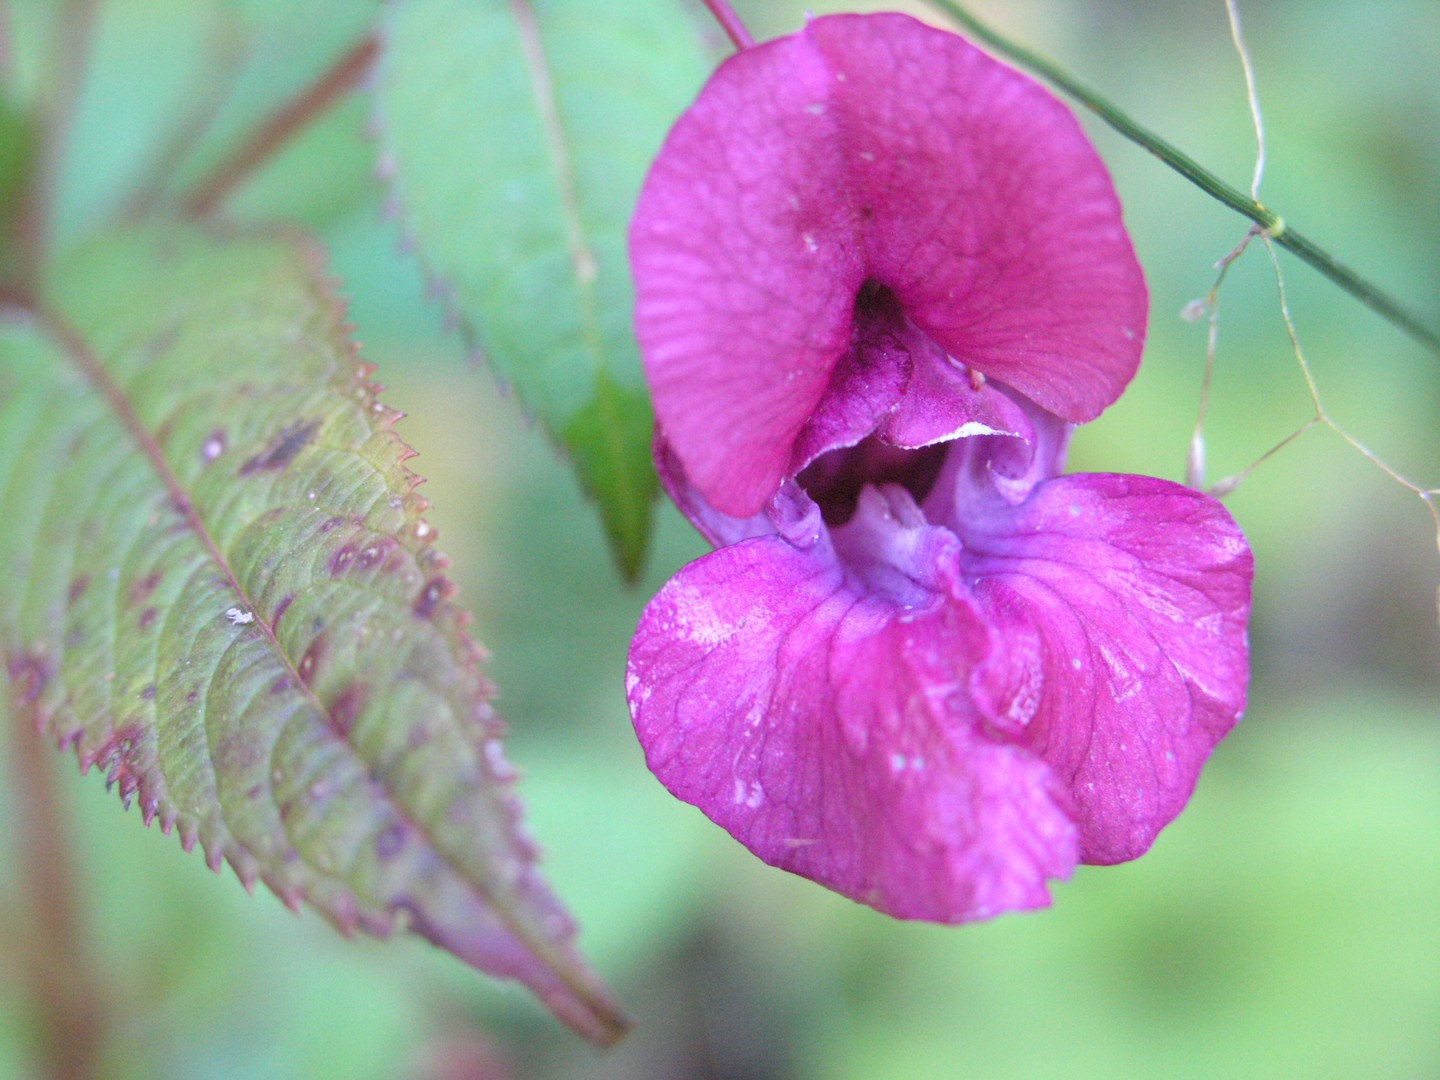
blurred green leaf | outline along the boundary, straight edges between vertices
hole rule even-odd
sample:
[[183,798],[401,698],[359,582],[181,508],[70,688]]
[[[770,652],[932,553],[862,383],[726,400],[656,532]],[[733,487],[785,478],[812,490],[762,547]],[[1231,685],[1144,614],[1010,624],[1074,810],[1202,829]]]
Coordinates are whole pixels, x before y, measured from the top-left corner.
[[48,307],[0,324],[0,481],[8,511],[0,525],[0,648],[21,710],[110,781],[188,848],[199,840],[213,869],[228,861],[248,888],[258,877],[292,906],[306,900],[342,930],[386,934],[404,925],[482,970],[524,981],[563,1019],[594,1039],[613,1039],[623,1022],[572,946],[573,925],[536,872],[479,661],[432,537],[402,443],[341,322],[341,311],[313,251],[294,239],[157,226],[92,242],[59,271]]
[[585,489],[597,499],[608,536],[625,576],[635,577],[647,547],[656,482],[650,459],[651,415],[630,323],[632,296],[626,253],[626,227],[641,180],[667,129],[698,86],[708,67],[695,32],[680,6],[668,0],[615,4],[592,0],[516,0],[478,4],[457,0],[402,0],[392,6],[378,82],[377,105],[382,147],[381,167],[422,256],[469,336],[571,454]]
[[28,117],[8,95],[0,91],[0,283],[13,280],[18,270],[15,260],[21,247],[19,239],[25,198],[25,186],[35,148],[33,126]]

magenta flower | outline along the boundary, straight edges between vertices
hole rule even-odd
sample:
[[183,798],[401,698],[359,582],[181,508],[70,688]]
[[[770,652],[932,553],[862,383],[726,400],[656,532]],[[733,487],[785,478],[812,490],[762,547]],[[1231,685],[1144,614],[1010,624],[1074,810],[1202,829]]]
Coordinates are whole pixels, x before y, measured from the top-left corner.
[[1128,475],[1058,475],[1071,425],[1092,419],[1119,396],[1140,362],[1146,291],[1107,173],[1069,113],[1041,88],[955,37],[898,15],[821,17],[796,35],[738,53],[720,68],[672,132],[646,182],[631,232],[639,339],[658,414],[656,461],[670,496],[718,549],[681,570],[646,608],[631,649],[626,689],[649,766],[675,795],[696,805],[764,860],[896,916],[958,922],[1048,903],[1047,879],[1069,876],[1077,862],[1112,863],[1140,856],[1187,802],[1205,758],[1240,716],[1245,697],[1251,557],[1240,531],[1216,500],[1170,482]]

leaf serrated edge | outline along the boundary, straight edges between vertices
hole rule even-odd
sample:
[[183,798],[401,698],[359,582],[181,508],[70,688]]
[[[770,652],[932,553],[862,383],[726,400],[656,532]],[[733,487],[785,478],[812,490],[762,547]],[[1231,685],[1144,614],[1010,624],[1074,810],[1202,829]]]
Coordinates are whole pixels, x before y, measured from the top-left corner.
[[[452,600],[456,587],[440,573],[452,564],[432,546],[438,533],[421,515],[431,504],[414,490],[425,481],[405,464],[417,454],[392,429],[405,414],[378,401],[384,386],[371,380],[376,366],[362,359],[337,282],[329,273],[323,248],[298,230],[282,227],[241,229],[209,222],[191,227],[222,242],[246,239],[287,245],[299,256],[307,282],[352,365],[353,392],[370,413],[375,432],[388,436],[404,481],[413,538],[423,546],[416,558],[427,565],[427,616],[450,642],[473,690],[484,741],[498,750],[480,757],[495,786],[497,807],[506,815],[509,834],[526,849],[532,871],[538,858],[524,828],[522,807],[513,792],[514,771],[497,748],[505,726],[488,705],[493,687],[481,669],[487,652],[467,631],[473,617]],[[246,611],[257,611],[163,454],[162,450],[82,334],[46,302],[24,299],[4,311],[26,315],[78,368],[146,458],[187,524]],[[615,1042],[631,1023],[598,980],[582,978],[586,971],[518,924],[482,883],[472,879],[387,788],[386,799],[459,879],[481,896],[507,932],[547,969],[574,999],[530,987],[559,1019],[602,1046]],[[216,873],[228,863],[248,893],[259,879],[293,912],[310,901],[309,890],[272,878],[242,843],[206,846],[197,822],[180,813],[161,814],[139,782],[127,790],[122,782],[120,796],[126,809],[138,794],[146,827],[159,817],[162,835],[176,831],[183,851],[190,853],[199,841],[207,867]],[[12,706],[42,734],[49,732],[62,752],[74,748],[82,776],[102,760],[102,752],[82,750],[85,727],[57,730],[50,712],[40,708],[41,691],[54,673],[44,669],[44,657],[0,653],[11,689]],[[446,949],[445,942],[427,933],[418,912],[391,907],[379,921],[363,909],[347,885],[327,907],[311,905],[347,937],[360,930],[382,939],[407,926]],[[331,712],[310,690],[276,637],[269,619],[255,621],[321,717]],[[106,787],[114,786],[115,774],[111,771]]]
[[[539,865],[539,854],[524,827],[522,807],[513,790],[516,773],[501,754],[499,741],[506,727],[489,704],[495,688],[481,670],[488,653],[468,631],[474,616],[453,601],[457,586],[438,575],[451,565],[450,559],[432,546],[438,533],[421,515],[432,504],[415,490],[426,481],[405,464],[418,454],[392,429],[406,414],[383,405],[378,398],[386,387],[370,379],[377,366],[360,359],[360,350],[338,280],[330,274],[323,248],[299,232],[290,232],[291,241],[298,249],[323,308],[328,311],[356,367],[357,383],[376,416],[378,429],[388,436],[396,453],[396,466],[408,484],[414,536],[432,556],[428,564],[432,571],[421,599],[434,605],[431,621],[441,626],[437,615],[443,615],[448,637],[472,679],[477,706],[483,710],[486,744],[495,747],[495,755],[483,754],[481,759],[495,784],[502,810],[508,815],[511,834],[529,849],[531,866]],[[505,906],[494,903],[485,887],[471,880],[430,836],[429,830],[417,824],[417,830],[453,870],[483,895],[511,934],[536,956],[591,1013],[581,1017],[563,1002],[541,996],[558,1017],[587,1037],[607,1046],[620,1038],[632,1024],[598,980],[583,981],[565,957],[555,955],[548,940],[534,938],[513,922]],[[391,912],[428,937],[409,912]]]

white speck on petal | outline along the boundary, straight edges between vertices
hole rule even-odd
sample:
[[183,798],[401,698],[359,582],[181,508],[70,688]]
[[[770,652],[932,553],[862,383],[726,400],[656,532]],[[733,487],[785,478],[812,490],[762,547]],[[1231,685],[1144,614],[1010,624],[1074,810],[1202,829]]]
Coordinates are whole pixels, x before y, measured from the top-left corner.
[[752,781],[748,783],[736,778],[734,792],[734,803],[742,804],[751,809],[756,809],[763,804],[764,800],[763,786],[758,782]]
[[723,618],[707,600],[705,596],[693,587],[676,586],[675,608],[679,614],[673,629],[676,636],[708,649],[727,641],[734,634],[734,626]]
[[958,428],[954,434],[954,438],[964,438],[989,435],[1008,435],[1012,433],[997,430],[977,421],[967,421]]

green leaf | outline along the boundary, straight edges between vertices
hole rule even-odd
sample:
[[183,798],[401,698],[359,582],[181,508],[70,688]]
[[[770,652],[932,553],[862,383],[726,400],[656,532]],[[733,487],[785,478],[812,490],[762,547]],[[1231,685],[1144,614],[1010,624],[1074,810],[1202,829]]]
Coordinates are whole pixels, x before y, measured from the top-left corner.
[[24,245],[22,235],[28,180],[32,171],[36,145],[33,123],[12,99],[0,89],[0,288],[7,284],[13,284],[20,275],[19,261]]
[[398,0],[390,12],[377,86],[382,175],[388,179],[410,234],[470,338],[572,455],[583,486],[597,500],[608,537],[625,576],[635,577],[647,546],[656,481],[650,457],[652,418],[630,323],[633,298],[626,252],[626,228],[641,181],[669,126],[695,92],[709,67],[694,28],[675,0],[486,0]]
[[486,972],[521,979],[561,1018],[595,1040],[613,1040],[625,1023],[572,946],[573,925],[536,871],[479,661],[426,522],[405,446],[390,429],[399,415],[378,402],[314,252],[292,237],[157,226],[96,240],[61,267],[45,306],[0,322],[0,641],[14,703],[140,806],[145,819],[202,846],[212,868],[228,861],[247,888],[260,878],[292,906],[308,901],[344,932],[409,928]]

